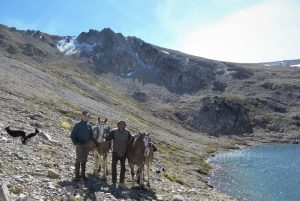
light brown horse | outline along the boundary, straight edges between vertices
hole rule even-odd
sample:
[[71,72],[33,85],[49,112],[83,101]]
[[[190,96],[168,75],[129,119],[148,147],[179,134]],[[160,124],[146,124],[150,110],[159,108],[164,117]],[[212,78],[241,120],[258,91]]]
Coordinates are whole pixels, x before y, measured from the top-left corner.
[[[153,149],[151,141],[149,134],[141,133],[137,134],[139,135],[134,136],[128,146],[127,158],[131,170],[132,182],[132,187],[134,187],[135,181],[137,178],[137,182],[142,186],[143,186],[144,180],[144,167],[146,163],[147,169],[147,186],[150,187],[150,168],[152,165],[154,156]],[[138,169],[137,168],[136,178],[134,178],[134,165],[137,165]]]
[[95,164],[94,169],[94,173],[97,177],[98,176],[100,171],[101,171],[101,162],[102,162],[103,172],[103,179],[107,180],[106,179],[106,176],[108,172],[107,165],[107,156],[109,151],[110,145],[108,141],[105,141],[105,135],[107,135],[110,130],[110,127],[106,124],[107,120],[106,118],[104,121],[100,121],[100,117],[98,117],[98,121],[96,125],[96,126],[93,127],[94,136],[97,142],[96,141],[96,145],[94,148]]

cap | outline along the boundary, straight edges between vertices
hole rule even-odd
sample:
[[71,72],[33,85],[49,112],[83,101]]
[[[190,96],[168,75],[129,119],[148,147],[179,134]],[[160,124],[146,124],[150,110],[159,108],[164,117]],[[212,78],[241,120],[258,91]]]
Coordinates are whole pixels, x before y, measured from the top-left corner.
[[82,111],[82,115],[87,116],[91,115],[90,114],[87,110],[83,110],[85,111]]
[[119,123],[124,123],[126,125],[125,121],[123,120],[119,120],[121,121],[118,121],[117,125],[121,124]]

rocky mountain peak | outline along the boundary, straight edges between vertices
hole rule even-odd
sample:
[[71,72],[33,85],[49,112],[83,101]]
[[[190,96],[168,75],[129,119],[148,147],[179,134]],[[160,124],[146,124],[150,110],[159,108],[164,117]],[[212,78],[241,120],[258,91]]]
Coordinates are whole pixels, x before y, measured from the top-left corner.
[[87,32],[82,32],[76,39],[80,45],[80,43],[86,43],[91,45],[98,44],[104,44],[115,41],[125,41],[125,40],[124,36],[120,33],[116,33],[112,30],[109,28],[104,28],[103,30],[99,31],[92,29],[91,29]]
[[199,90],[210,84],[215,78],[215,67],[217,62],[211,63],[210,60],[205,61],[194,58],[189,55],[159,47],[148,43],[136,37],[125,37],[120,33],[115,33],[110,28],[106,28],[101,31],[93,30],[92,29],[87,32],[82,32],[75,40],[70,40],[66,46],[64,41],[63,45],[70,49],[65,54],[71,54],[80,53],[81,55],[92,59],[97,70],[101,72],[112,72],[123,77],[126,77],[140,80],[143,83],[152,83],[165,86],[170,90],[177,93],[188,92],[194,92]]

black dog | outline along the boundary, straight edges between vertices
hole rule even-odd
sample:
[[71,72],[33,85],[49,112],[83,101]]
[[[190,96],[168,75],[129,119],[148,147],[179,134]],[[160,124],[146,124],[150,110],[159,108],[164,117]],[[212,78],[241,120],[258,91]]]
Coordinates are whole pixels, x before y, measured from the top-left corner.
[[39,133],[39,130],[37,129],[36,128],[34,133],[31,133],[26,136],[26,133],[24,131],[20,130],[12,130],[8,127],[5,128],[5,129],[10,136],[14,138],[19,137],[21,137],[21,140],[23,144],[26,144],[26,141],[31,138],[35,136]]
[[19,137],[21,137],[22,143],[25,144],[26,133],[24,131],[20,130],[12,130],[8,127],[10,126],[6,127],[5,129],[10,136],[14,138]]
[[29,134],[25,137],[24,142],[23,141],[22,139],[22,142],[23,144],[25,144],[27,140],[35,136],[39,133],[39,130],[37,129],[36,128],[34,133],[31,133]]

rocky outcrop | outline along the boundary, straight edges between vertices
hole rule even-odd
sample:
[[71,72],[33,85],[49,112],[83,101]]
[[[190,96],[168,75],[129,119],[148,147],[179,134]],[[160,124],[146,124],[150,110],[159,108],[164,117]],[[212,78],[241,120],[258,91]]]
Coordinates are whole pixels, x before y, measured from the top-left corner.
[[140,102],[146,102],[147,100],[147,95],[145,93],[141,92],[134,92],[132,95],[132,97],[136,100]]
[[114,33],[111,29],[107,28],[99,32],[95,30],[91,30],[87,33],[83,32],[76,38],[81,54],[88,57],[92,57],[99,72],[108,71],[116,73],[124,77],[128,77],[140,80],[144,83],[152,83],[165,86],[173,92],[180,93],[188,93],[195,92],[202,89],[211,83],[215,78],[215,67],[221,63],[203,59],[197,59],[184,54],[161,48],[145,42],[135,37],[125,37],[119,33]]
[[235,79],[243,80],[244,79],[250,78],[253,74],[253,73],[250,69],[242,68],[235,64],[233,64],[227,63],[228,67],[227,66],[227,71],[230,72],[231,76]]
[[212,89],[213,91],[217,91],[224,92],[227,86],[227,84],[223,82],[218,81],[214,81],[213,84],[213,88]]
[[293,124],[298,125],[296,126],[300,126],[300,114],[296,114],[298,115],[294,115],[292,118],[293,120]]
[[264,130],[269,122],[269,119],[261,115],[257,115],[252,119],[252,123],[254,127],[257,127],[264,128]]
[[35,47],[35,46],[31,44],[27,44],[22,47],[23,51],[24,54],[28,56],[38,56],[42,57],[43,56],[47,56],[43,51]]
[[282,104],[277,100],[266,97],[267,98],[256,98],[255,100],[264,107],[266,107],[274,111],[275,112],[282,113],[286,113],[287,111],[287,107]]
[[175,113],[179,120],[185,124],[199,131],[208,133],[212,135],[239,135],[247,133],[252,133],[253,131],[248,114],[248,110],[243,106],[243,104],[236,100],[218,97],[207,97],[202,100],[202,104],[198,105],[195,104],[193,108],[190,108],[181,112]]

